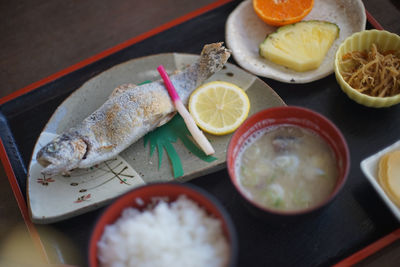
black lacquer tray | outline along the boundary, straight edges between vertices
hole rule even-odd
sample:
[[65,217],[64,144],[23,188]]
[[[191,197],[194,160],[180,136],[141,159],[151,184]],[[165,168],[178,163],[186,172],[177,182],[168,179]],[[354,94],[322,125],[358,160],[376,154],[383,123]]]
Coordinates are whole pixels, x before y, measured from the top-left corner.
[[[226,169],[209,175],[197,178],[189,182],[203,188],[219,199],[231,215],[237,230],[239,239],[239,258],[238,266],[328,266],[336,263],[371,243],[397,229],[399,225],[388,209],[361,172],[360,163],[363,159],[398,140],[400,136],[400,105],[382,109],[367,108],[352,101],[343,93],[332,74],[325,78],[308,84],[287,84],[268,79],[262,79],[274,89],[287,104],[307,107],[324,115],[336,124],[347,140],[351,155],[351,168],[347,182],[342,191],[330,206],[317,216],[305,219],[289,225],[271,225],[255,217],[249,213],[230,181]],[[198,53],[204,44],[224,40],[225,22],[230,13],[241,1],[232,1],[131,45],[63,76],[0,105],[0,135],[4,148],[3,161],[12,166],[11,179],[15,179],[25,198],[27,168],[35,142],[45,124],[59,104],[72,92],[93,76],[115,65],[134,58],[165,52]],[[86,251],[93,224],[104,209],[100,209],[51,225],[58,230],[69,236],[81,251]],[[367,28],[374,27],[368,23]],[[230,62],[236,64],[231,57]]]

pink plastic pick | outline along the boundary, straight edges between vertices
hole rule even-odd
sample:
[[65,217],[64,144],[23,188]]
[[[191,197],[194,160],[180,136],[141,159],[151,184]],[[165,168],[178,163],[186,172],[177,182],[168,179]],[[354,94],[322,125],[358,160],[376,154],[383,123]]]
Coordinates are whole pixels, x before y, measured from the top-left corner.
[[210,155],[215,153],[215,151],[210,143],[201,130],[197,126],[194,120],[186,108],[183,104],[172,83],[164,67],[161,65],[157,68],[163,80],[169,94],[177,110],[184,120],[187,127],[194,139],[205,153],[206,155]]

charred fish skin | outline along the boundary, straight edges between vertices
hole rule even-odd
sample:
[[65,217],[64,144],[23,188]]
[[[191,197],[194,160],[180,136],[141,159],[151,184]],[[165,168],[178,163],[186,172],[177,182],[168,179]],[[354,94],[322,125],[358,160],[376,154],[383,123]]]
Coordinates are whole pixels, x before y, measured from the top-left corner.
[[[40,149],[36,156],[37,161],[44,167],[41,174],[48,175],[65,174],[76,168],[87,168],[114,157],[149,132],[168,121],[175,115],[176,111],[162,80],[138,86],[131,84],[121,86],[116,89],[105,103],[75,127],[68,130]],[[230,52],[220,43],[205,45],[197,61],[180,72],[170,77],[173,84],[183,103],[186,104],[191,93],[195,89],[213,74],[221,69],[230,57]]]

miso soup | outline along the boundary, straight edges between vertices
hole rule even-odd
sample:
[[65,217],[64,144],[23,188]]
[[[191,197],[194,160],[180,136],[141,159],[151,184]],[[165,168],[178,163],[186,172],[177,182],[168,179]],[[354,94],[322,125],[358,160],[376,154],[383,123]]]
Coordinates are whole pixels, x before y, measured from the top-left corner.
[[283,210],[298,210],[318,205],[326,199],[334,189],[338,175],[337,165],[334,154],[330,146],[318,135],[310,130],[292,125],[281,125],[260,130],[247,140],[240,153],[235,167],[240,186],[247,196],[254,201],[267,208]]

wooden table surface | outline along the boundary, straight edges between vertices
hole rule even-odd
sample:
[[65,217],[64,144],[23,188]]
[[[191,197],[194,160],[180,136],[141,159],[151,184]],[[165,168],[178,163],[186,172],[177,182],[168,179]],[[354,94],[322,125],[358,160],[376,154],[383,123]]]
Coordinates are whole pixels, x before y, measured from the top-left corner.
[[[192,11],[214,2],[214,0],[149,0],[145,1],[135,0],[102,0],[68,1],[54,0],[50,1],[40,0],[32,1],[22,0],[0,1],[0,99],[20,89],[114,46]],[[30,240],[27,233],[19,210],[3,168],[0,163],[0,266],[3,261],[18,262],[18,256],[13,255],[13,246],[15,242],[25,243],[24,256],[30,255],[32,259],[38,258],[30,245]],[[400,0],[363,0],[365,7],[371,14],[386,30],[400,34]],[[75,264],[80,261],[80,253],[72,250],[67,237],[63,237],[61,233],[54,233],[49,229],[43,229],[51,236],[59,235],[64,250],[57,255],[50,255],[53,263],[64,262],[69,263],[68,258]],[[383,266],[379,260],[368,266]]]

